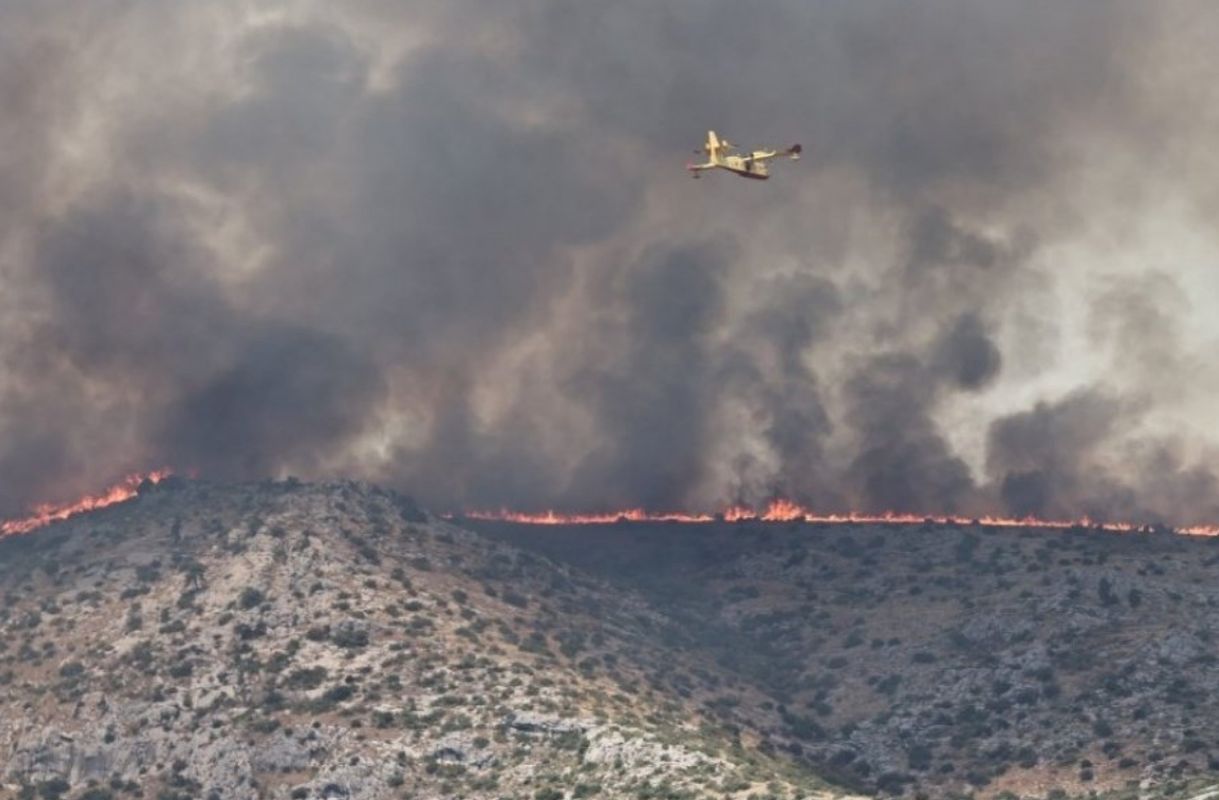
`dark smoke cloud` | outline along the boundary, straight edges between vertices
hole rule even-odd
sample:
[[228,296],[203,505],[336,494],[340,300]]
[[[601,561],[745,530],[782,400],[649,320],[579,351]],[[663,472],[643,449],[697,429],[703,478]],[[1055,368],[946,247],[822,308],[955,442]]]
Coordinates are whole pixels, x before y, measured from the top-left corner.
[[747,318],[737,339],[743,349],[731,353],[729,365],[709,392],[732,390],[740,395],[757,422],[777,464],[761,477],[750,479],[750,459],[744,457],[738,470],[741,480],[734,493],[733,502],[753,502],[767,494],[799,499],[819,505],[840,503],[842,498],[834,468],[827,460],[827,446],[834,427],[821,385],[810,358],[810,351],[832,339],[833,328],[843,311],[842,295],[832,283],[816,275],[800,274],[780,276],[767,283],[759,309]]
[[[605,328],[594,333],[599,345],[570,378],[566,389],[573,400],[598,420],[598,441],[577,467],[572,482],[584,503],[606,502],[617,507],[636,503],[653,508],[684,499],[704,476],[705,457],[715,432],[710,425],[717,398],[714,392],[716,351],[711,338],[722,320],[724,301],[721,281],[731,249],[705,247],[648,251],[623,284],[615,305],[627,312],[622,318],[608,321]],[[617,355],[607,358],[598,352],[606,341],[614,341]]]
[[910,355],[878,355],[865,363],[847,384],[849,410],[847,420],[857,434],[856,454],[848,470],[858,490],[860,507],[900,511],[917,511],[928,506],[954,513],[960,511],[972,492],[973,484],[966,463],[951,452],[930,416],[940,384],[938,378]]
[[965,313],[953,325],[942,333],[935,346],[933,358],[937,369],[962,389],[976,390],[983,387],[997,376],[1001,367],[1001,354],[979,318],[973,314]]
[[158,452],[168,453],[171,463],[191,464],[203,472],[255,477],[275,471],[285,462],[313,471],[326,467],[326,450],[342,445],[347,438],[357,434],[383,397],[384,386],[377,368],[361,353],[342,340],[313,330],[271,325],[245,333],[232,363],[219,368],[203,385],[189,387],[165,421],[157,440]]
[[[1046,515],[1064,512],[1062,498],[1071,500],[1080,496],[1110,496],[1116,489],[1095,469],[1098,450],[1129,414],[1116,401],[1092,392],[1071,395],[1058,403],[1038,403],[1033,409],[1001,419],[991,427],[988,451],[988,467],[999,483],[1002,499],[1008,509],[1018,514]],[[1096,482],[1085,492],[1081,492],[1084,482]]]
[[[1216,196],[1213,177],[1193,162],[1219,123],[1196,111],[1213,76],[1180,20],[1217,17],[1210,4],[1123,1],[1007,4],[958,0],[779,2],[751,14],[729,0],[579,4],[549,2],[269,4],[256,16],[231,3],[50,3],[0,6],[0,488],[0,517],[166,462],[216,478],[363,476],[408,489],[433,506],[708,507],[785,495],[829,509],[1042,513],[1184,520],[1218,509],[1207,447],[1187,431],[1205,425],[1204,392],[1215,379],[1194,354],[1209,335],[1182,300],[1203,285],[1196,252],[1160,260],[1154,280],[1116,256],[1161,242],[1162,193],[1205,210]],[[691,184],[679,165],[710,127],[746,144],[803,142],[805,158],[760,186],[717,176]],[[1194,392],[1152,390],[1168,374]],[[1214,244],[1199,226],[1197,249]]]

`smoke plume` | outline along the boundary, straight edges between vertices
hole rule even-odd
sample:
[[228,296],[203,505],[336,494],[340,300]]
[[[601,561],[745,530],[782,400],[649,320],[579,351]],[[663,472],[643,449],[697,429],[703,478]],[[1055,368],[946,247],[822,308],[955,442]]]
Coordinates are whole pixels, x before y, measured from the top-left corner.
[[[1219,67],[1210,55],[1219,9],[1204,0],[998,3],[961,0],[782,0],[748,13],[729,0],[568,4],[547,0],[291,3],[48,0],[0,7],[0,462],[0,519],[161,464],[219,479],[278,476],[366,478],[408,490],[433,507],[712,509],[784,495],[823,510],[1030,514],[1192,522],[1219,520],[1213,425],[1215,276]],[[745,146],[804,144],[802,162],[776,162],[768,184],[713,173],[694,183],[680,168],[711,127]]]

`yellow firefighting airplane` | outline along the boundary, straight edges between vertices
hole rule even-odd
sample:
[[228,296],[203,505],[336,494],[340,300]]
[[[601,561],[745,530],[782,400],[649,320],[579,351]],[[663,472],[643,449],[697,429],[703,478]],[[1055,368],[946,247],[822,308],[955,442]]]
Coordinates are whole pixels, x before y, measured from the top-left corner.
[[709,160],[702,164],[687,164],[687,168],[694,178],[698,178],[701,171],[716,169],[724,169],[740,176],[760,180],[769,179],[768,167],[766,162],[780,156],[786,156],[798,161],[803,146],[796,144],[784,151],[770,150],[755,150],[746,155],[732,155],[728,153],[737,147],[729,141],[719,139],[714,131],[708,131],[708,137],[702,151],[696,150],[695,153],[706,152]]

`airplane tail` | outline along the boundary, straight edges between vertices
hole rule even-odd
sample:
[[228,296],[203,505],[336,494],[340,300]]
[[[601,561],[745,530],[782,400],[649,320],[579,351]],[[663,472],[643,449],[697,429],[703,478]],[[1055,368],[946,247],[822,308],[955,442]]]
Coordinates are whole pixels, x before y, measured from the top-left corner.
[[705,148],[708,154],[710,161],[719,164],[727,153],[737,146],[726,139],[722,139],[712,130],[708,130],[708,138]]

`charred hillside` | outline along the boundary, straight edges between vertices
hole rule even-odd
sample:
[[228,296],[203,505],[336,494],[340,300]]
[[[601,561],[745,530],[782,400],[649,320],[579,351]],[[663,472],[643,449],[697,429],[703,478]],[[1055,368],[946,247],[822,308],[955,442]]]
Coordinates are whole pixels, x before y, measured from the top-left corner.
[[[787,799],[841,796],[768,738],[778,719],[765,696],[745,680],[680,647],[679,623],[657,611],[644,597],[572,568],[433,518],[399,495],[356,484],[311,486],[289,483],[225,486],[169,481],[128,502],[0,543],[0,798],[221,798],[631,798],[762,797]],[[716,711],[715,698],[729,694],[754,711],[728,721]]]
[[[1104,533],[1081,528],[1061,532],[964,526],[849,526],[763,523],[680,525],[622,523],[568,528],[479,524],[480,531],[586,571],[648,599],[656,611],[677,622],[681,652],[705,658],[766,694],[780,718],[769,739],[797,742],[802,756],[841,778],[884,792],[932,797],[1009,796],[1187,797],[1194,787],[1215,783],[1219,765],[1219,540],[1159,533]],[[749,718],[746,699],[724,690],[703,705],[703,712],[728,722]]]

